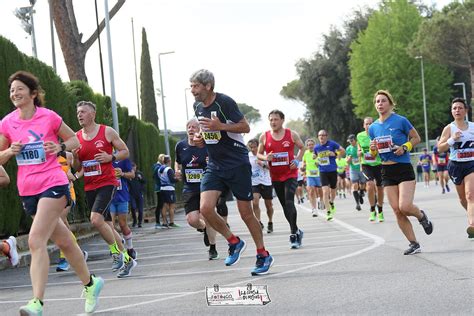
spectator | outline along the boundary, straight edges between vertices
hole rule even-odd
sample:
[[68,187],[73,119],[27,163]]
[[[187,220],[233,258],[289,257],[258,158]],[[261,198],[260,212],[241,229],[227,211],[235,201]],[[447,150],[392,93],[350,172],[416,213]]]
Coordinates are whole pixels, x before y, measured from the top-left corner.
[[[132,168],[135,173],[135,177],[129,180],[130,194],[130,203],[132,218],[133,220],[132,227],[138,226],[140,229],[142,226],[143,218],[144,196],[143,198],[144,187],[145,183],[146,185],[146,180],[143,174],[137,167],[136,163],[132,161]],[[137,219],[137,211],[138,213],[138,222]]]

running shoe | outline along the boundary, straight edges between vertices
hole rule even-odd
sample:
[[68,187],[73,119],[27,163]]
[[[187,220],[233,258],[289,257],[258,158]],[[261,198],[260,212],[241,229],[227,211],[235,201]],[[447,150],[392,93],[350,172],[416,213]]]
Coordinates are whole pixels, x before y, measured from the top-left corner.
[[136,227],[137,224],[135,220],[134,222],[133,220],[132,227]]
[[30,316],[34,315],[36,316],[40,316],[42,315],[43,307],[39,299],[34,298],[29,301],[27,305],[20,307],[19,311],[21,316]]
[[83,255],[85,263],[86,261],[87,263],[88,257],[88,252],[84,250],[82,250]]
[[359,211],[361,211],[361,207],[358,203],[356,206],[356,210]]
[[314,207],[312,210],[312,217],[317,217],[318,216],[317,211]]
[[70,267],[69,263],[68,262],[65,258],[60,258],[57,265],[56,270],[57,272],[68,271]]
[[297,236],[296,234],[292,234],[289,236],[290,244],[290,248],[293,249],[298,249],[299,247],[298,238],[297,240]]
[[208,253],[209,255],[209,260],[217,260],[219,259],[219,255],[216,249],[209,249]]
[[404,255],[408,255],[415,254],[421,252],[421,248],[419,244],[420,243],[414,242],[410,242],[409,247],[409,248],[404,251]]
[[8,253],[6,255],[11,263],[12,266],[14,266],[18,265],[20,257],[17,250],[17,242],[15,237],[14,236],[10,236],[5,242],[9,244],[10,249]]
[[163,229],[164,228],[160,223],[156,223],[155,225],[155,229]]
[[118,278],[123,278],[131,276],[131,271],[136,267],[137,263],[134,259],[130,259],[129,261],[124,264],[117,275]]
[[331,210],[327,211],[327,219],[326,217],[327,221],[329,221],[333,220],[333,216],[331,211],[329,211]]
[[113,260],[112,271],[114,272],[120,270],[124,265],[124,258],[122,253],[118,253],[116,254],[112,254]]
[[127,252],[130,257],[135,260],[137,259],[137,253],[133,248],[131,249],[127,249]]
[[372,212],[371,210],[369,220],[371,222],[375,222],[376,220],[376,212],[374,211]]
[[450,192],[450,189],[447,183],[446,186],[446,191],[449,192]]
[[142,224],[140,223],[138,223],[138,228],[142,228]]
[[272,222],[268,222],[267,229],[267,233],[272,233],[273,231],[273,224]]
[[274,261],[273,257],[269,254],[266,256],[264,256],[260,254],[258,254],[255,268],[251,271],[251,275],[255,276],[256,275],[262,275],[267,274],[271,266],[273,265]]
[[298,229],[298,231],[296,235],[297,235],[297,241],[299,245],[300,248],[302,246],[302,242],[304,233],[301,229]]
[[92,274],[91,276],[93,283],[91,286],[85,286],[83,291],[82,293],[82,297],[85,297],[85,312],[88,313],[93,313],[97,308],[97,307],[99,300],[99,295],[104,285],[104,281],[103,279]]
[[384,222],[384,213],[379,213],[378,216],[378,221],[380,222]]
[[204,228],[203,233],[204,233],[203,240],[204,243],[206,247],[209,247],[210,245],[208,236],[206,228]]
[[466,231],[468,235],[468,238],[472,240],[474,240],[474,226],[469,226]]
[[181,225],[174,223],[170,223],[169,227],[172,228],[180,228],[181,226]]
[[264,230],[264,224],[260,221],[259,223],[261,227],[262,230]]
[[228,256],[225,260],[225,265],[227,266],[231,266],[237,263],[240,259],[241,255],[244,251],[246,247],[246,243],[244,240],[240,239],[239,238],[239,242],[236,244],[229,244]]
[[423,216],[421,220],[419,222],[422,226],[426,234],[429,235],[433,232],[433,225],[431,221],[429,220],[427,216],[423,210],[420,210]]

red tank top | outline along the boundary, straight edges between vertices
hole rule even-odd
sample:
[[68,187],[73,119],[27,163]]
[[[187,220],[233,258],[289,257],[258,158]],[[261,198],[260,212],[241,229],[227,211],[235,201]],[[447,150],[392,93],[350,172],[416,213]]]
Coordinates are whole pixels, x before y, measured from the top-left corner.
[[89,191],[109,185],[118,186],[118,182],[115,176],[115,172],[111,162],[105,163],[99,163],[94,158],[95,154],[99,154],[101,150],[111,155],[113,151],[113,146],[106,138],[105,134],[106,126],[104,125],[100,125],[97,135],[91,140],[85,140],[83,137],[83,133],[82,129],[76,133],[77,136],[81,145],[78,152],[78,156],[82,164],[84,175],[85,191]]
[[267,154],[271,152],[273,153],[273,158],[269,165],[270,165],[270,170],[272,181],[284,181],[291,178],[298,178],[298,169],[290,169],[289,165],[294,158],[294,141],[292,140],[291,131],[290,129],[285,129],[285,133],[282,139],[277,141],[272,138],[271,131],[267,131],[265,135],[265,151]]

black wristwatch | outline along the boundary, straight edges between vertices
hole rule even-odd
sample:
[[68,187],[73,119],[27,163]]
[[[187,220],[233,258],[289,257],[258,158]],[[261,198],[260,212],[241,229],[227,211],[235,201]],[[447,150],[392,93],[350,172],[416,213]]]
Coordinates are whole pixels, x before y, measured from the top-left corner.
[[112,160],[111,161],[113,162],[117,160],[115,159],[117,159],[115,155],[112,154]]
[[60,145],[61,149],[61,151],[66,151],[66,144],[65,143],[61,143]]
[[407,152],[409,151],[407,146],[406,145],[402,145],[402,147],[406,153]]

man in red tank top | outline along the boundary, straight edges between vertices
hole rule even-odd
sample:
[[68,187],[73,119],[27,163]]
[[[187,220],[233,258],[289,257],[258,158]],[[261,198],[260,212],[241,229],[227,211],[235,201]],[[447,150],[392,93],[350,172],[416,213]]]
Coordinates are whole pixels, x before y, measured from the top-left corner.
[[[279,200],[283,208],[285,216],[290,225],[291,232],[290,237],[290,244],[292,249],[297,249],[302,245],[303,231],[297,227],[297,213],[294,201],[295,192],[297,187],[298,168],[304,152],[304,145],[297,132],[292,130],[283,128],[284,119],[285,119],[284,113],[279,110],[274,110],[269,113],[269,118],[271,130],[267,131],[260,136],[260,142],[257,155],[258,159],[265,160],[269,162],[272,184]],[[295,158],[294,152],[295,144],[299,150]]]
[[79,123],[83,128],[76,133],[80,143],[79,149],[73,151],[73,165],[76,170],[83,171],[87,203],[91,210],[90,220],[92,224],[99,232],[108,245],[113,258],[112,271],[120,270],[116,277],[122,278],[129,276],[131,271],[136,265],[125,249],[120,236],[113,226],[109,210],[110,203],[114,195],[118,183],[112,163],[115,159],[119,161],[128,158],[129,154],[128,148],[119,135],[113,128],[95,123],[96,107],[92,102],[80,101],[77,105],[77,116]]

